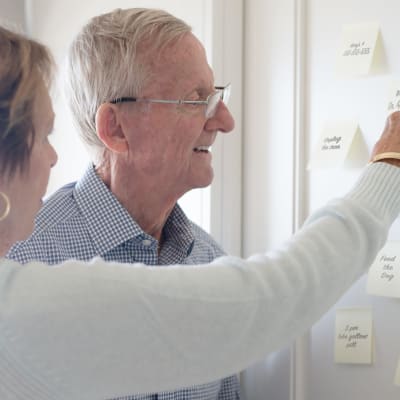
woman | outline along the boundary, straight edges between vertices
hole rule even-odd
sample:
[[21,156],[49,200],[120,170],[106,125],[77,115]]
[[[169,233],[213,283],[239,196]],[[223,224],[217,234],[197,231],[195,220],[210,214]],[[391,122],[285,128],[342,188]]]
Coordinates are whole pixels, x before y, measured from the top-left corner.
[[[28,41],[12,34],[1,28],[1,101],[0,105],[1,125],[0,171],[1,175],[2,204],[0,210],[0,218],[2,222],[2,232],[0,246],[0,255],[4,255],[11,244],[28,236],[33,229],[33,220],[41,205],[41,198],[45,193],[51,167],[56,163],[57,157],[55,151],[47,139],[52,129],[54,116],[47,88],[50,81],[52,62],[49,54],[43,46]],[[12,179],[17,175],[19,179]]]
[[[311,216],[304,228],[279,251],[242,260],[234,257],[223,257],[210,264],[191,268],[177,266],[155,269],[140,265],[108,264],[99,259],[86,263],[71,260],[57,267],[51,267],[35,262],[22,266],[5,259],[0,260],[0,399],[97,399],[164,390],[207,382],[235,373],[291,340],[318,319],[368,267],[385,240],[389,227],[400,211],[400,199],[397,192],[400,182],[400,169],[387,164],[398,164],[397,153],[380,157],[385,161],[368,166],[359,181],[348,195],[331,203]],[[56,155],[48,140],[54,117],[48,92],[52,63],[48,51],[38,43],[0,27],[0,244],[3,257],[13,242],[27,237],[33,228],[33,221],[45,191],[50,169],[56,162]],[[400,151],[400,112],[389,117],[386,128],[373,153],[374,157],[382,151]]]

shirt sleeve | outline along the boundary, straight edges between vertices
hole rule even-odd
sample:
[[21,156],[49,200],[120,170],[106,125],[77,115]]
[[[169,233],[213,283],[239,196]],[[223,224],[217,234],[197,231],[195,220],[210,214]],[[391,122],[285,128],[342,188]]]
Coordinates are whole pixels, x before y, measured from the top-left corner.
[[287,343],[314,323],[369,266],[386,239],[389,227],[400,211],[400,169],[381,163],[367,167],[362,177],[348,196],[333,201],[310,217],[303,228],[277,251],[252,256],[246,260],[229,256],[221,257],[209,264],[191,267],[176,265],[163,268],[153,268],[138,264],[131,265],[105,262],[99,259],[86,263],[70,260],[56,267],[34,262],[23,266],[7,260],[2,261],[0,267],[0,398],[81,399],[112,398],[134,393],[145,393],[168,390],[205,383],[236,373]]

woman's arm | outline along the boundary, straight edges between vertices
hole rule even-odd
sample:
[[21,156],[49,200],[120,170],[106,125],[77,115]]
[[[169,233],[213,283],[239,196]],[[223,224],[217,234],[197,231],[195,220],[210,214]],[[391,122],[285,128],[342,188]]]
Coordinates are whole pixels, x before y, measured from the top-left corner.
[[400,185],[400,169],[383,163],[378,163],[368,167],[351,193],[344,198],[333,201],[310,217],[304,228],[278,251],[254,256],[246,260],[232,257],[222,257],[207,265],[193,267],[180,265],[163,268],[150,268],[143,265],[126,265],[95,260],[90,263],[69,260],[56,268],[39,263],[31,263],[24,266],[5,260],[0,265],[0,398],[83,399],[109,398],[135,393],[155,392],[204,383],[235,373],[287,343],[314,323],[369,266],[385,241],[389,227],[400,211],[400,202],[397,190]]

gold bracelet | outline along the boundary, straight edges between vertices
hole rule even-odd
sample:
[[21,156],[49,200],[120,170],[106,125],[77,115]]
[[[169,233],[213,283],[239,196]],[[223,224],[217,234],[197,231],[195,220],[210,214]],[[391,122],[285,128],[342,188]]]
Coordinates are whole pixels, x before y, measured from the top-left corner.
[[400,152],[382,152],[384,153],[379,153],[374,156],[370,162],[371,163],[386,159],[396,159],[400,160]]

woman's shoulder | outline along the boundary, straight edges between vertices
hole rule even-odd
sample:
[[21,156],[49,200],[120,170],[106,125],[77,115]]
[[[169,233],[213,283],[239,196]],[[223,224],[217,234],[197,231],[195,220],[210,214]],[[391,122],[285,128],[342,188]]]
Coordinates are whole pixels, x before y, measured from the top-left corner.
[[0,272],[1,274],[1,269],[6,268],[12,268],[20,266],[21,264],[13,260],[7,258],[1,257],[0,260]]

